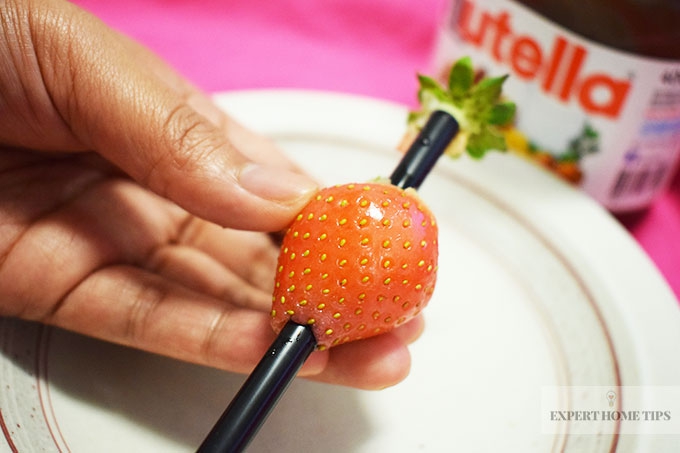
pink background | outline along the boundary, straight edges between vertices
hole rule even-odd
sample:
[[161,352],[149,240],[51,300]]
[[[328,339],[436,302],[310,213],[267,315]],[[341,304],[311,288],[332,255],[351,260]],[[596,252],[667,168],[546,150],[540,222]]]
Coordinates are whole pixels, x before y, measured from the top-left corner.
[[[413,106],[416,89],[415,72],[428,72],[439,19],[446,6],[446,0],[211,0],[202,1],[180,0],[76,0],[77,4],[94,13],[110,26],[134,38],[159,54],[187,78],[207,92],[263,88],[295,88],[324,90],[372,96]],[[676,178],[669,191],[643,214],[626,216],[619,219],[654,261],[680,299],[680,176]]]

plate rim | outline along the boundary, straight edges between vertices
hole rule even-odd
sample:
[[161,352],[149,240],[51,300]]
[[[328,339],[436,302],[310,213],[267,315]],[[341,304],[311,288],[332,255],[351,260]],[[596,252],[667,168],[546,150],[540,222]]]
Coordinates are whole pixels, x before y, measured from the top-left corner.
[[[465,159],[458,162],[446,161],[436,165],[446,165],[470,185],[490,193],[493,200],[500,200],[516,219],[527,223],[545,239],[551,230],[571,238],[568,245],[554,247],[571,267],[584,266],[585,271],[577,273],[588,291],[595,291],[596,311],[610,340],[613,355],[623,385],[676,385],[680,380],[680,362],[667,359],[680,356],[680,303],[657,267],[635,239],[608,211],[585,193],[523,159],[515,159],[526,171],[523,175],[535,179],[548,188],[548,194],[540,197],[524,192],[520,184],[501,186],[488,179],[478,182],[475,177],[501,177],[500,153],[491,153],[482,160],[490,163],[485,170]],[[332,137],[342,137],[343,131],[337,130],[337,124],[350,125],[348,134],[356,138],[369,131],[361,124],[370,123],[372,116],[381,115],[383,121],[390,123],[390,132],[370,139],[378,140],[381,147],[396,146],[404,128],[408,107],[394,102],[361,95],[315,90],[275,88],[214,93],[216,102],[229,113],[231,103],[238,105],[236,117],[256,131],[274,137],[285,137],[322,128],[323,134]],[[281,120],[279,116],[274,126],[259,118],[248,118],[244,114],[243,101],[248,109],[266,108],[272,104],[285,111],[288,106],[295,106],[296,119]],[[636,451],[658,451],[655,446],[660,440],[653,438],[638,438]],[[545,197],[550,195],[559,199],[559,209],[546,210]],[[318,117],[330,113],[342,118],[337,121],[318,122]],[[589,234],[605,240],[585,242]],[[602,293],[608,294],[609,298],[600,298]]]
[[[567,246],[556,248],[570,260],[577,260],[578,264],[597,270],[597,278],[617,301],[617,307],[602,307],[606,319],[618,313],[626,328],[639,328],[636,334],[636,357],[645,360],[645,370],[649,372],[644,378],[658,384],[672,385],[680,380],[680,363],[671,363],[663,357],[680,356],[680,303],[657,267],[629,232],[607,211],[592,198],[579,189],[569,185],[525,160],[515,159],[526,171],[523,175],[537,180],[548,189],[549,195],[559,196],[559,209],[546,210],[545,195],[537,198],[523,190],[521,185],[502,186],[490,178],[502,177],[501,153],[491,153],[482,160],[490,165],[480,165],[471,159],[441,161],[436,165],[445,165],[470,185],[490,193],[493,199],[500,201],[522,220],[527,221],[545,236],[548,231],[557,232],[572,240]],[[368,144],[396,147],[405,125],[408,106],[391,101],[361,95],[319,90],[268,88],[219,92],[212,95],[219,106],[237,119],[255,131],[271,136],[289,136],[297,132],[309,132],[310,127],[321,135],[342,137],[344,130],[338,130],[338,123],[349,129],[344,132],[355,137],[362,137],[361,133],[376,132],[367,125],[378,115],[388,125],[383,133],[365,137]],[[280,112],[291,106],[295,107],[295,116],[270,115],[275,121],[268,120],[268,115],[250,116],[244,110],[260,112],[267,109]],[[588,235],[594,235],[607,241],[591,242],[590,248],[577,250],[579,241]],[[319,116],[336,115],[344,121],[320,121]],[[621,326],[611,325],[619,336],[626,336]],[[592,286],[594,279],[585,274],[585,283]],[[612,249],[617,253],[615,257],[607,255]],[[644,302],[635,305],[633,298]],[[474,178],[485,178],[481,183]]]
[[[626,267],[629,272],[639,272],[644,275],[646,288],[634,287],[631,279],[623,279],[621,288],[608,287],[605,289],[629,295],[623,307],[628,328],[631,322],[645,325],[643,331],[637,333],[633,341],[639,349],[635,351],[635,358],[645,358],[651,343],[658,348],[656,341],[661,333],[674,332],[674,336],[661,335],[665,340],[663,351],[680,355],[680,318],[677,300],[656,267],[630,234],[607,212],[584,194],[555,181],[552,176],[530,170],[531,174],[548,185],[566,199],[567,212],[559,211],[539,214],[538,219],[548,222],[547,226],[538,229],[538,233],[544,238],[546,228],[554,228],[575,211],[596,222],[598,235],[606,234],[620,253],[633,260],[633,265]],[[396,145],[397,136],[408,107],[393,102],[362,96],[312,90],[268,89],[216,93],[215,98],[220,106],[226,103],[236,107],[233,115],[240,120],[244,120],[243,109],[238,106],[246,103],[255,112],[275,105],[284,109],[292,102],[307,113],[290,121],[281,119],[291,117],[272,115],[252,124],[246,117],[245,125],[268,135],[289,135],[295,133],[291,125],[296,123],[301,129],[309,128],[309,123],[328,126],[318,134],[341,138],[347,132],[358,136],[370,130],[370,119],[382,114],[382,121],[388,122],[387,132],[365,138],[368,146],[387,146]],[[498,185],[487,186],[474,179],[481,175],[486,179],[497,170],[492,164],[490,173],[479,173],[480,169],[469,162],[445,162],[444,165],[474,189],[492,193],[488,200],[501,200],[509,209],[511,214],[534,230],[534,210],[538,208],[534,201],[517,192],[498,193]],[[655,348],[655,354],[639,365],[646,371],[652,371],[642,376],[644,383],[666,383],[667,380],[680,377],[680,363],[660,360],[659,350]],[[630,294],[639,295],[645,289],[650,289],[654,295],[649,303],[654,310],[641,310],[640,306],[632,306]],[[351,115],[351,122],[318,122],[318,111],[334,110],[337,115]],[[558,248],[557,254],[567,253],[566,259],[571,260],[576,255],[583,257],[583,249],[571,254],[569,248]],[[595,262],[595,267],[608,263],[611,257],[599,257]],[[351,131],[338,129],[337,124],[350,124]],[[574,231],[567,228],[573,234],[582,235],[586,232],[581,229]],[[611,327],[606,318],[604,323],[605,331],[610,332]],[[598,250],[585,250],[586,259]],[[651,312],[663,314],[660,318],[653,319]],[[639,447],[653,448],[645,442],[640,442]],[[613,352],[617,358],[617,342]],[[609,278],[612,270],[603,273]],[[680,379],[671,382],[677,385]],[[569,260],[568,267],[574,267]]]

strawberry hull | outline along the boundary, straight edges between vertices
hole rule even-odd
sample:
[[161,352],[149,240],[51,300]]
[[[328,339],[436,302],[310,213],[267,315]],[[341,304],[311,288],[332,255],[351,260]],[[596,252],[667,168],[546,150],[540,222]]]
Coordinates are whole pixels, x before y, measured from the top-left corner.
[[289,320],[312,327],[319,349],[384,333],[416,316],[427,304],[434,290],[436,280],[438,251],[436,222],[434,216],[412,189],[403,190],[388,184],[373,183],[336,186],[322,190],[300,213],[288,229],[282,244],[272,302],[272,326],[277,333]]

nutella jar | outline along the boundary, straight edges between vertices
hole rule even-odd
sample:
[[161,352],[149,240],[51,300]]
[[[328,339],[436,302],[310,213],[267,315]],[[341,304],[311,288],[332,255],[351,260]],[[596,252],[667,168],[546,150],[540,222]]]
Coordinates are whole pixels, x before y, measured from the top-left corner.
[[680,159],[680,26],[680,0],[601,0],[585,2],[566,0],[453,0],[448,16],[443,24],[435,58],[436,72],[444,74],[457,58],[468,54],[478,69],[492,75],[511,74],[503,89],[507,98],[517,104],[516,122],[504,132],[509,149],[543,165],[569,181],[580,186],[609,210],[619,213],[644,209],[668,187]]

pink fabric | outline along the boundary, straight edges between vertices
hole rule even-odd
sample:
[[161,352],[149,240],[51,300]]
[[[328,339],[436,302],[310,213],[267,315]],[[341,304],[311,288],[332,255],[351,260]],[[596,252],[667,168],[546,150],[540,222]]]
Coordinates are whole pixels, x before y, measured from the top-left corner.
[[637,216],[624,217],[620,219],[655,263],[668,282],[680,301],[680,174],[678,174],[668,191],[645,212]]
[[161,1],[145,0],[77,0],[74,2],[94,13],[111,26],[133,37],[158,53],[195,84],[210,92],[241,89],[278,87],[318,89],[363,94],[413,104],[416,84],[415,72],[427,69],[438,16],[446,0],[278,0],[274,1],[248,0]]
[[[259,88],[293,88],[316,89],[359,94],[415,105],[416,71],[428,71],[439,21],[446,6],[446,0],[173,0],[76,0],[75,3],[92,12],[112,27],[136,39],[159,54],[196,85],[209,92]],[[680,176],[668,192],[644,215],[620,219],[656,264],[680,299]]]

